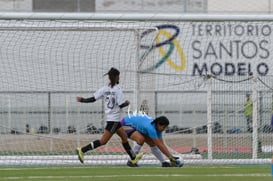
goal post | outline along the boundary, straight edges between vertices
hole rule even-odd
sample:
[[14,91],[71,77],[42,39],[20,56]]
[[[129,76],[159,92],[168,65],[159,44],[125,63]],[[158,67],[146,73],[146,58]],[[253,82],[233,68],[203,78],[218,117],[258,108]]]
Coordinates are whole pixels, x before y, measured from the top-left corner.
[[[224,142],[224,148],[227,155],[229,152],[240,155],[245,160],[226,160],[223,162],[230,163],[246,162],[251,163],[267,163],[269,159],[259,159],[260,155],[266,154],[265,146],[262,145],[270,144],[267,139],[272,136],[265,133],[271,133],[266,131],[262,125],[262,122],[265,121],[264,114],[269,114],[266,110],[266,103],[263,103],[264,96],[271,92],[271,91],[266,90],[271,87],[267,84],[262,85],[262,80],[259,80],[256,76],[247,77],[240,79],[221,79],[221,78],[209,75],[207,79],[207,113],[208,119],[207,126],[208,132],[207,136],[208,140],[208,158],[212,163],[216,160],[214,155],[219,146],[219,142]],[[237,117],[240,112],[245,114],[245,100],[241,107],[237,107],[237,102],[240,96],[245,98],[246,94],[250,96],[252,110],[251,114],[252,120],[250,123],[251,130],[249,132],[246,127],[239,129],[238,122],[228,123],[230,124],[224,123],[229,119],[244,119]],[[215,123],[220,123],[224,127],[229,127],[232,129],[227,129],[226,133],[216,130]],[[230,89],[236,89],[232,91],[226,91],[221,82],[226,82]],[[246,84],[246,87],[237,87],[241,83]],[[228,102],[233,102],[231,105],[235,108],[229,108]],[[225,107],[224,112],[220,111],[219,107]],[[268,77],[268,78],[267,82],[272,78]],[[268,86],[265,90],[263,86]],[[232,148],[235,150],[227,150]],[[223,95],[220,98],[219,95]],[[222,133],[220,134],[214,134],[216,133]],[[225,154],[222,155],[224,158]]]

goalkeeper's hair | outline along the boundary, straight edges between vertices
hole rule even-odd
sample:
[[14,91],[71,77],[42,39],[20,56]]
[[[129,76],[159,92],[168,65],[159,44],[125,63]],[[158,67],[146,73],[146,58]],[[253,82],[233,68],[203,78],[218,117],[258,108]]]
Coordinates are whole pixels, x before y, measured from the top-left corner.
[[168,126],[169,125],[169,121],[167,117],[163,116],[161,116],[156,118],[155,118],[152,123],[156,124],[157,126],[158,124],[164,126]]

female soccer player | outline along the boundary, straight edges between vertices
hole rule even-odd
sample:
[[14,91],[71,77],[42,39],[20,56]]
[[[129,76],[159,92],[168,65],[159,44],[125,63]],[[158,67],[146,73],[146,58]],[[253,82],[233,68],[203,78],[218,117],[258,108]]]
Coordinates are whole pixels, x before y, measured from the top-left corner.
[[[128,114],[128,115],[124,117],[121,121],[121,123],[126,133],[130,139],[134,140],[137,144],[134,145],[134,149],[135,153],[139,152],[145,141],[151,148],[152,153],[161,161],[163,167],[169,167],[167,166],[177,167],[177,166],[181,167],[182,165],[183,164],[178,162],[178,157],[174,157],[169,151],[167,147],[164,143],[162,137],[162,132],[166,129],[169,124],[169,120],[164,116],[161,116],[154,119],[150,117],[145,114]],[[128,161],[127,165],[132,167],[136,167],[138,165],[137,164],[130,161]],[[164,154],[170,161],[170,163],[166,162],[165,161]]]
[[119,85],[119,78],[120,72],[115,68],[111,68],[107,73],[109,77],[110,83],[107,85],[97,90],[91,98],[85,98],[77,96],[76,98],[78,102],[85,103],[90,103],[94,102],[99,99],[104,98],[104,106],[106,117],[106,121],[107,123],[103,134],[100,140],[96,140],[85,146],[80,148],[80,147],[76,149],[77,154],[80,161],[82,164],[84,161],[84,155],[87,151],[95,149],[100,146],[105,145],[116,132],[120,137],[122,141],[122,145],[130,157],[131,158],[131,162],[136,164],[138,160],[142,157],[143,153],[135,154],[132,150],[128,142],[128,138],[124,130],[121,125],[120,121],[121,117],[121,109],[129,105],[129,101],[127,100],[125,101],[123,93]]

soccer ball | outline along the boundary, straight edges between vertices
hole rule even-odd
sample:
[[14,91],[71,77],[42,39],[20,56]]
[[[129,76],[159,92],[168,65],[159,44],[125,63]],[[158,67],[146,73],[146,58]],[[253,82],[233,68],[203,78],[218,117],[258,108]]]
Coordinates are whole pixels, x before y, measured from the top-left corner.
[[184,163],[184,161],[182,157],[178,156],[180,158],[176,159],[177,165],[177,167],[183,167]]

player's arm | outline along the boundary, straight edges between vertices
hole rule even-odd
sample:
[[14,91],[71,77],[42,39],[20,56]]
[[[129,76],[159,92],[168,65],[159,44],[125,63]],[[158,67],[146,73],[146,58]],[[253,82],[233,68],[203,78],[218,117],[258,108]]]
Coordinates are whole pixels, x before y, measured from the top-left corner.
[[130,103],[127,99],[125,102],[120,105],[119,104],[120,109],[121,109],[129,105]]
[[125,100],[124,95],[121,88],[120,87],[117,91],[117,100],[116,100],[118,104],[120,109],[121,109],[129,105],[131,103],[127,100]]
[[91,103],[96,101],[95,97],[93,96],[94,97],[85,98],[78,96],[76,98],[78,102],[85,103]]

